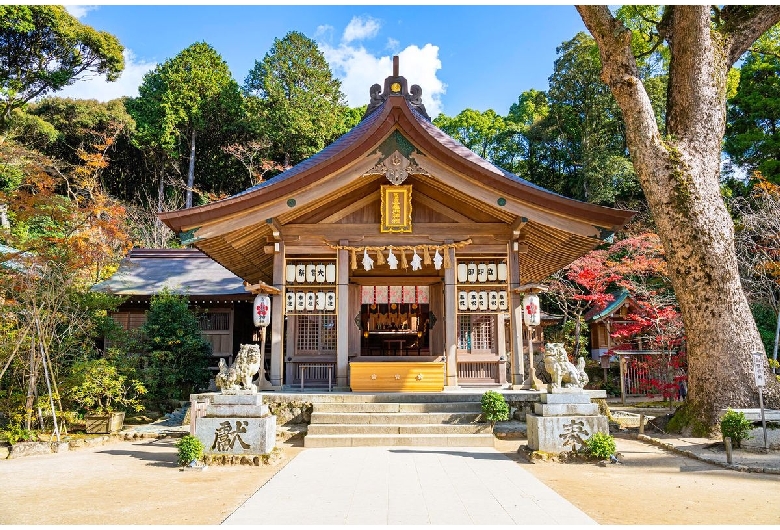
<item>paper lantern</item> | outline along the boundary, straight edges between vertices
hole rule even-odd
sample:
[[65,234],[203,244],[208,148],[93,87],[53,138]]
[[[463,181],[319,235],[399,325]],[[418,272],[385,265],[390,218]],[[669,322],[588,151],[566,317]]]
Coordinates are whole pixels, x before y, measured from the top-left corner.
[[464,291],[459,291],[458,294],[458,309],[461,311],[466,311],[468,308],[468,300],[467,293]]
[[467,281],[470,283],[475,283],[477,279],[477,268],[475,263],[470,263],[468,264],[467,273]]
[[495,282],[497,278],[497,268],[495,263],[488,263],[486,266],[487,281],[490,282]]
[[497,277],[498,281],[503,282],[507,280],[507,264],[505,263],[499,263],[496,268],[497,272]]
[[287,265],[286,266],[286,273],[285,277],[287,283],[294,283],[296,279],[296,268],[294,264],[289,264]]
[[480,291],[478,294],[478,304],[479,310],[484,311],[488,309],[488,293],[485,291]]
[[488,292],[489,305],[489,309],[492,311],[496,311],[498,308],[499,303],[498,298],[498,293],[495,291]]
[[506,294],[506,291],[498,291],[498,309],[501,311],[506,311],[509,307],[509,300]]
[[459,263],[457,266],[457,278],[459,283],[465,283],[467,280],[467,265],[464,263]]
[[499,310],[504,311],[508,310],[508,299],[507,292],[502,290],[498,292],[498,306]]
[[305,308],[305,303],[306,299],[305,294],[304,292],[297,292],[296,295],[296,311],[303,311]]
[[483,283],[487,282],[487,264],[483,263],[479,263],[477,266],[477,281]]
[[325,281],[328,283],[335,283],[336,277],[336,266],[332,263],[328,263],[325,268]]
[[523,299],[522,306],[523,304],[524,323],[528,326],[536,326],[541,324],[541,315],[538,296],[534,294],[526,294]]
[[285,307],[286,311],[290,312],[295,310],[295,293],[289,290],[286,294],[286,303]]
[[305,309],[308,311],[313,311],[315,308],[315,303],[316,299],[315,294],[314,292],[307,292],[306,294]]
[[256,327],[265,327],[269,325],[271,321],[271,298],[266,294],[259,294],[254,298],[253,309],[253,322]]
[[336,304],[336,299],[335,292],[333,291],[327,291],[326,294],[326,298],[325,309],[329,311],[335,310]]
[[310,264],[306,265],[306,282],[311,283],[315,282],[316,278],[316,266],[313,264]]
[[473,311],[478,310],[479,306],[479,299],[477,291],[470,291],[468,294],[468,308]]
[[318,282],[325,282],[326,278],[326,270],[325,264],[317,264],[315,268],[316,280]]
[[326,297],[324,291],[320,291],[316,293],[316,301],[315,306],[317,310],[323,310],[325,309],[326,301]]
[[306,278],[306,265],[304,264],[300,264],[300,263],[296,265],[296,282],[299,283],[305,282]]

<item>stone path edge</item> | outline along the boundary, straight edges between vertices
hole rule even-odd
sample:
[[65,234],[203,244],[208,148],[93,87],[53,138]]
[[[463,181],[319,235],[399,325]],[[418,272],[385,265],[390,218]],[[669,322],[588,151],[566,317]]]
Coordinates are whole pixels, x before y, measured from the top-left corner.
[[639,434],[637,440],[651,444],[672,452],[691,458],[716,465],[726,469],[740,472],[774,474],[780,475],[780,468],[759,467],[755,466],[748,466],[736,464],[730,464],[707,458],[695,453],[695,452],[679,448],[670,443],[664,442],[663,440],[645,435]]

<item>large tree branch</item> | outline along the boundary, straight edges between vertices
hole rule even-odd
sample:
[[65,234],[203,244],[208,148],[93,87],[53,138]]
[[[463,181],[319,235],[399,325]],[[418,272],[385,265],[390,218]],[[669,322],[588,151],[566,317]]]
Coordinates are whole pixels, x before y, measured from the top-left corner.
[[780,21],[780,5],[743,6],[735,5],[728,5],[721,10],[720,15],[723,25],[722,31],[727,38],[726,49],[729,65],[733,65],[750,47],[762,34]]

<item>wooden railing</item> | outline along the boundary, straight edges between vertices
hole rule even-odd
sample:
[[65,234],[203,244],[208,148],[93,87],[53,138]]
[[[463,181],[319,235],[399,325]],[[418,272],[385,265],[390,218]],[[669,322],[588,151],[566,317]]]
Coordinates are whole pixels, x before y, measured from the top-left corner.
[[458,380],[466,382],[493,382],[498,383],[499,379],[498,368],[500,364],[496,361],[458,361],[457,365],[458,375]]
[[300,385],[302,374],[306,387],[328,387],[329,377],[329,371],[331,376],[331,384],[335,383],[334,379],[336,372],[336,363],[332,362],[293,362],[295,367],[293,385]]

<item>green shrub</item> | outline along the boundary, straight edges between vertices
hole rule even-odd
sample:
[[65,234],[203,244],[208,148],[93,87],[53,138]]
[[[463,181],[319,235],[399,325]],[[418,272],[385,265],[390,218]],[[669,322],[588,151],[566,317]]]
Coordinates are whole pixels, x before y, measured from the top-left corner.
[[614,437],[606,433],[600,432],[595,432],[589,439],[585,441],[586,451],[592,455],[605,460],[616,453],[616,446]]
[[138,412],[144,409],[139,400],[140,396],[146,393],[146,389],[142,383],[136,380],[129,379],[124,375],[120,375],[115,365],[105,359],[95,359],[86,361],[75,362],[70,376],[64,381],[65,396],[83,411],[89,414],[104,414],[117,410],[131,410]]
[[481,407],[483,419],[489,421],[493,427],[497,421],[506,421],[509,417],[509,407],[502,394],[488,389],[483,395],[481,399]]
[[729,409],[721,420],[720,425],[721,431],[724,438],[730,437],[734,447],[741,447],[741,441],[750,438],[749,433],[754,425],[745,417],[744,413]]
[[38,441],[38,432],[35,430],[27,430],[18,425],[10,425],[7,430],[0,431],[0,435],[4,437],[12,446],[18,442],[31,441]]
[[193,461],[199,461],[203,458],[204,447],[200,440],[191,435],[186,435],[177,441],[175,445],[178,449],[178,465],[185,466],[189,464]]

